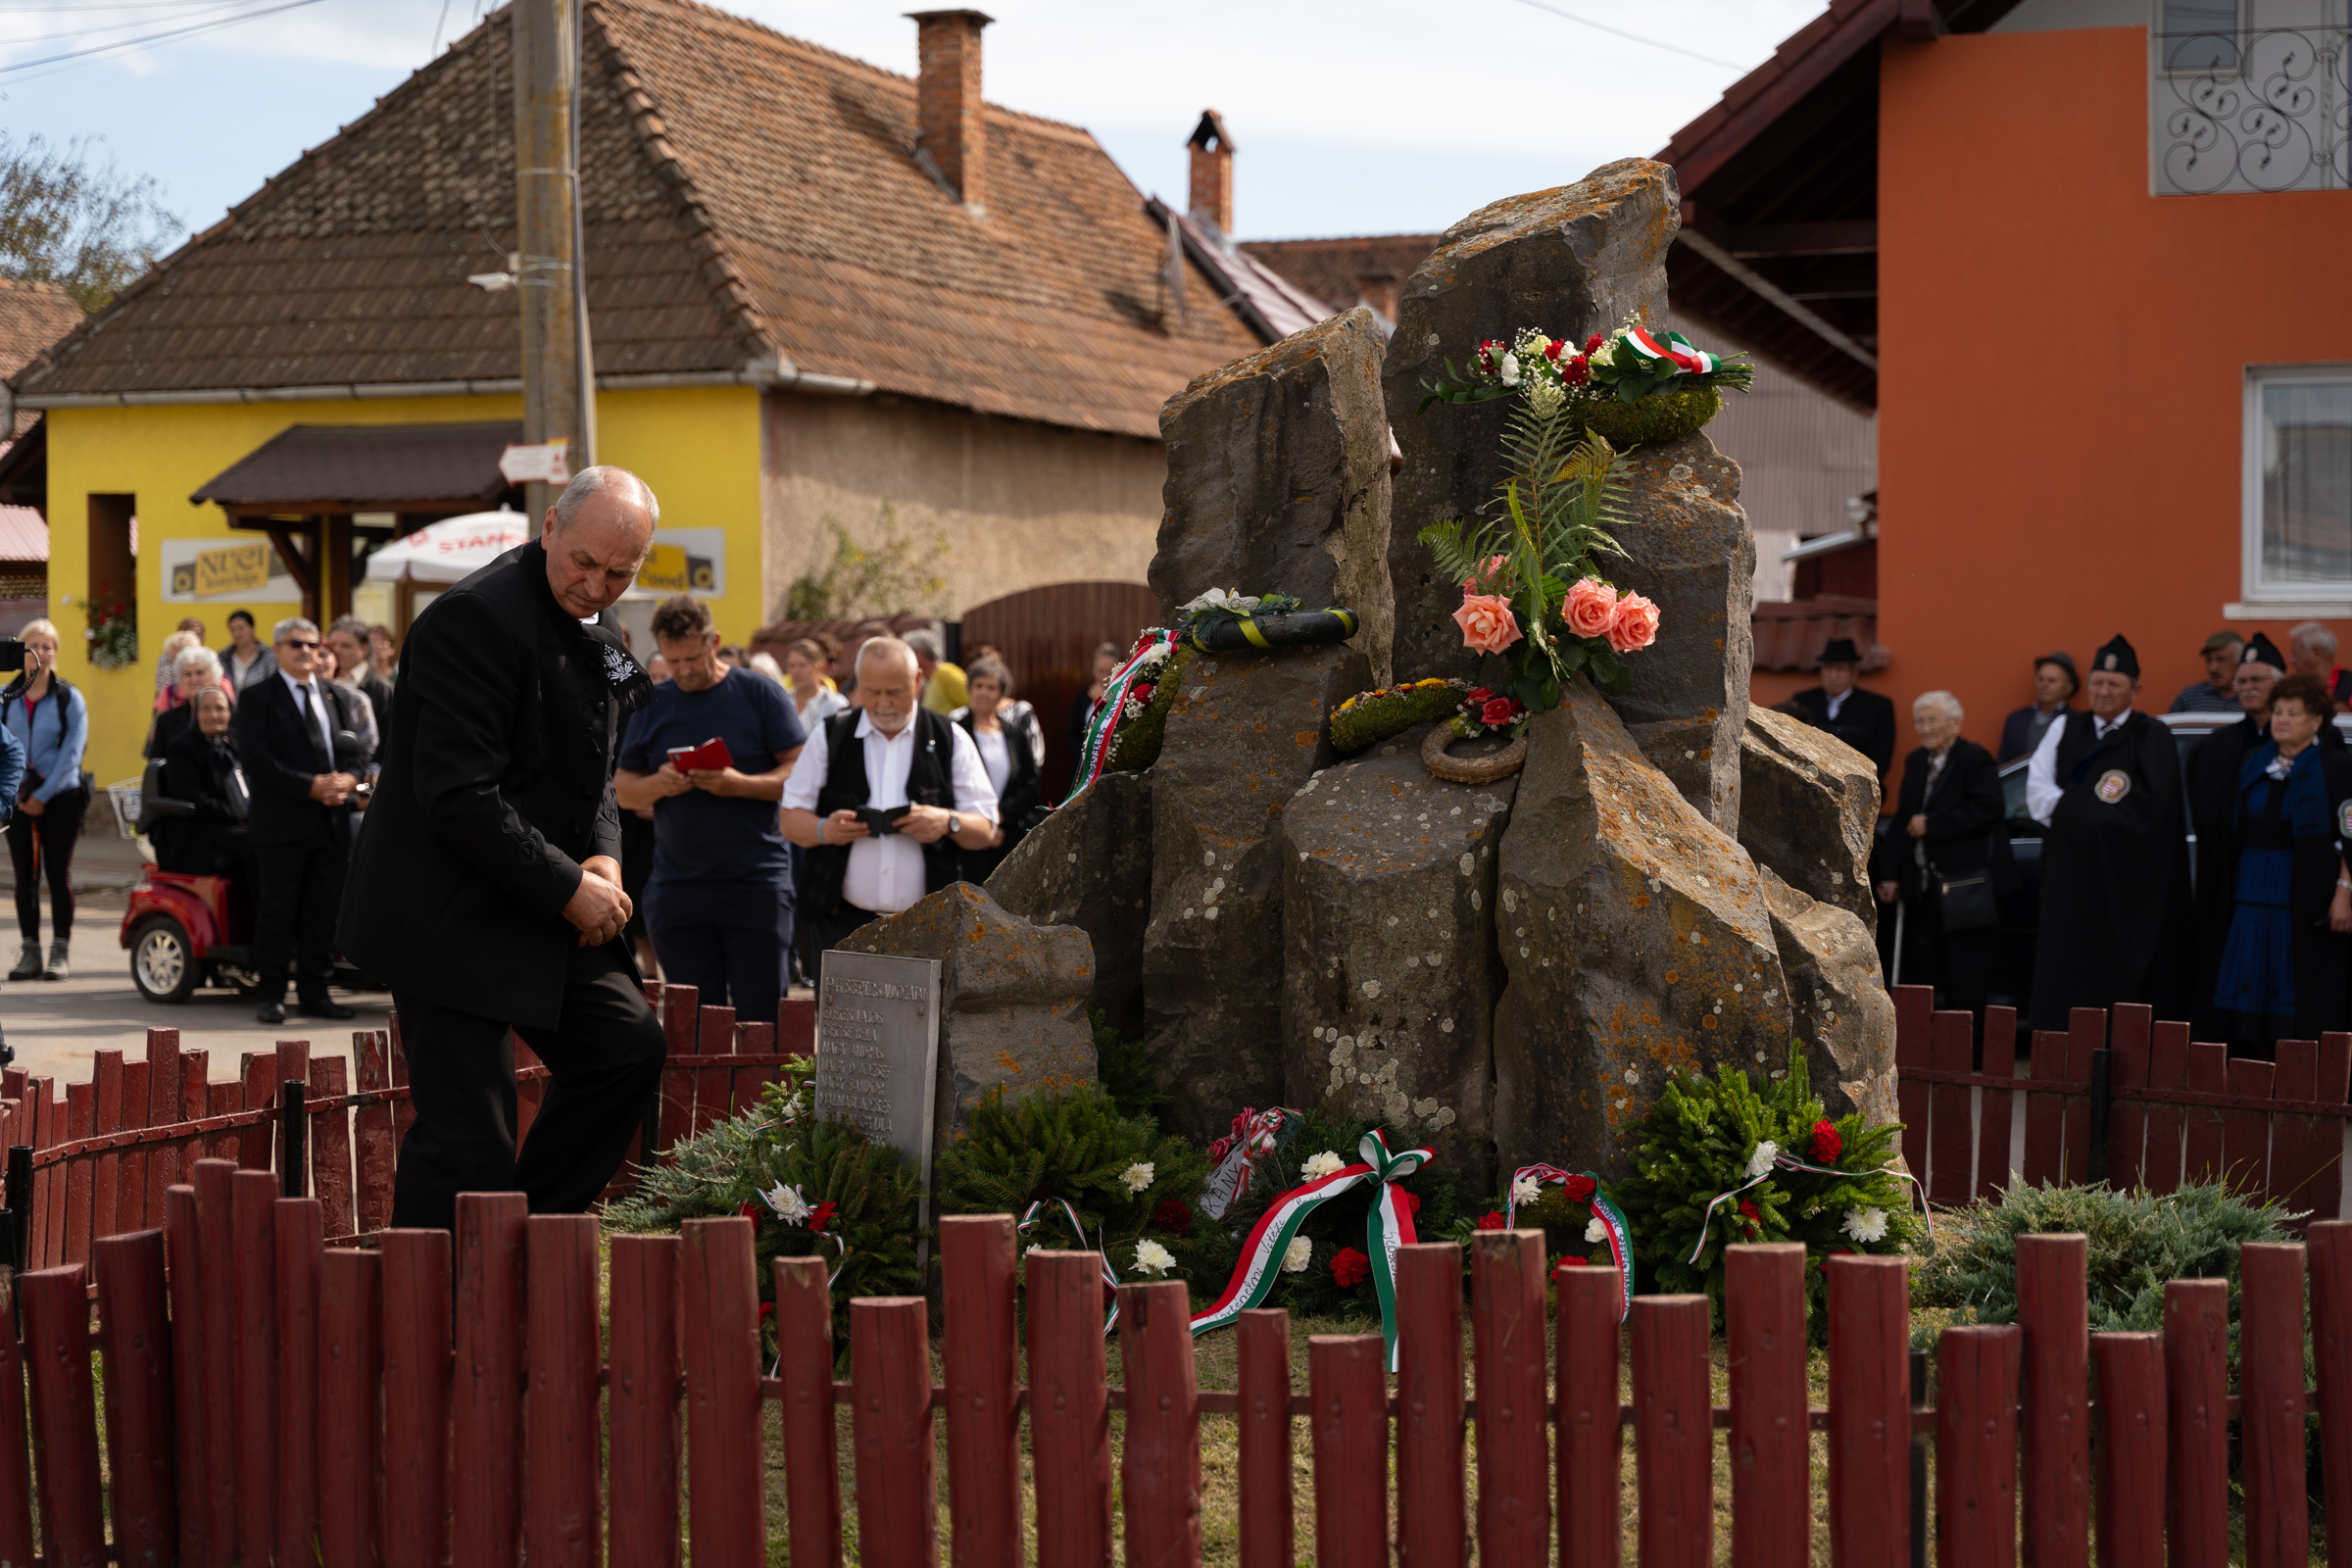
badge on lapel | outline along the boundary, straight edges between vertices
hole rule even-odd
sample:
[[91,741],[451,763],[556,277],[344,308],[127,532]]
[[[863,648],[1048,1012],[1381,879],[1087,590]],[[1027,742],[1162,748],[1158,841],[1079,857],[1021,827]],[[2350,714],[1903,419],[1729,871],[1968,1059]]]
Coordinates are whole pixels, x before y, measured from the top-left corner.
[[2348,799],[2338,807],[2338,834],[2341,839],[2352,840],[2352,799]]
[[2132,787],[2132,778],[2126,770],[2112,768],[2101,776],[2094,788],[2094,793],[2099,800],[2110,805],[2118,804],[2130,794]]

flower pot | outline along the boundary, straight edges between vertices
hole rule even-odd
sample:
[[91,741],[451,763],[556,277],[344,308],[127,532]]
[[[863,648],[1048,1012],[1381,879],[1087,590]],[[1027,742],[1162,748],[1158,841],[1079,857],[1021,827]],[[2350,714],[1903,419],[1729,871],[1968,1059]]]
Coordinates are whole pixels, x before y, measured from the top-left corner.
[[1614,399],[1595,400],[1586,407],[1585,425],[1621,450],[1636,445],[1669,441],[1690,435],[1704,427],[1721,409],[1721,393],[1711,385],[1652,394],[1630,404]]

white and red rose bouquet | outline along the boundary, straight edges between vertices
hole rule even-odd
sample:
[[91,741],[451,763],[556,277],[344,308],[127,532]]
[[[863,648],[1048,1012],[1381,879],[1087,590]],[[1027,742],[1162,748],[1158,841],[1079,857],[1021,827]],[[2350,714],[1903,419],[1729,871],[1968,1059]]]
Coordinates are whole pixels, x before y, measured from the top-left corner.
[[1582,424],[1585,405],[1609,398],[1628,404],[1657,393],[1703,387],[1748,390],[1754,370],[1740,355],[1724,356],[1694,348],[1681,333],[1657,330],[1630,320],[1610,333],[1589,335],[1582,346],[1527,327],[1510,343],[1494,338],[1480,343],[1465,371],[1457,372],[1448,360],[1445,375],[1432,382],[1419,408],[1424,411],[1431,402],[1479,403],[1519,394],[1540,414],[1565,409]]

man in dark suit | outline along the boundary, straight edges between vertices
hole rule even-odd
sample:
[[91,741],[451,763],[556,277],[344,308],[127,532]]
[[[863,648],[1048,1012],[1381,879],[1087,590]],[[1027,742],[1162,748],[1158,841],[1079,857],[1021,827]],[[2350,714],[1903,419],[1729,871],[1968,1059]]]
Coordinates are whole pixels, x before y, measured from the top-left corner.
[[2041,656],[2034,662],[2034,702],[2006,715],[1995,761],[2002,766],[2017,759],[2031,756],[2051,724],[2062,720],[2080,687],[2079,671],[2070,656],[2062,650]]
[[1795,693],[1791,701],[1799,717],[1812,726],[1829,732],[1871,759],[1884,793],[1893,759],[1896,731],[1893,704],[1886,698],[1854,685],[1861,658],[1852,639],[1840,638],[1830,641],[1819,660],[1820,686]]
[[390,729],[393,686],[374,671],[368,656],[369,633],[367,624],[354,615],[347,614],[336,618],[326,630],[326,643],[336,662],[335,683],[365,695],[376,723],[377,750],[365,760],[370,764],[380,760],[381,746]]
[[[337,757],[336,736],[353,734],[358,710],[349,692],[315,674],[320,642],[318,626],[304,617],[280,619],[272,632],[276,672],[247,689],[234,716],[234,735],[251,793],[248,833],[259,889],[256,928],[257,1020],[281,1024],[288,961],[296,961],[298,1009],[309,1017],[351,1018],[354,1010],[331,1001],[327,988],[334,924],[344,887],[355,776]],[[343,742],[346,754],[356,751],[356,737]]]
[[[659,517],[658,502],[640,479],[620,467],[591,466],[578,473],[546,514],[542,536],[506,554],[436,599],[408,634],[380,773],[342,915],[345,954],[393,987],[416,1114],[400,1150],[393,1224],[449,1229],[460,1192],[522,1190],[533,1212],[583,1212],[623,1159],[662,1068],[664,1044],[622,932],[632,909],[621,884],[613,767],[623,721],[653,691],[607,612],[637,575]],[[518,1155],[512,1031],[521,1031],[554,1079]]]

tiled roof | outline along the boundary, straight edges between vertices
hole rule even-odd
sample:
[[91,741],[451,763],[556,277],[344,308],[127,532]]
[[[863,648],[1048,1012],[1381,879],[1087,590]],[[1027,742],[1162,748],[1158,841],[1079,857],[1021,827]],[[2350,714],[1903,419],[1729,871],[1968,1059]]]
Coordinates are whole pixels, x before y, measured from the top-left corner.
[[1442,234],[1401,234],[1320,239],[1243,242],[1239,248],[1338,310],[1351,308],[1359,302],[1358,277],[1384,271],[1392,273],[1399,286],[1440,244]]
[[[10,377],[41,352],[80,324],[85,316],[78,303],[61,287],[51,283],[0,279],[0,378]],[[9,429],[0,432],[0,443],[23,436],[40,416],[37,411],[20,410]]]
[[49,554],[49,531],[46,521],[35,508],[11,505],[0,505],[0,563],[46,562]]
[[1268,344],[1310,326],[1333,315],[1335,308],[1238,246],[1229,253],[1208,226],[1154,200],[1146,205],[1154,221],[1175,223],[1186,254],[1218,283],[1222,295]]
[[[583,215],[591,316],[599,375],[729,371],[764,361],[995,414],[1154,437],[1158,405],[1199,372],[1259,346],[1200,273],[1188,270],[1189,326],[1174,336],[1160,330],[1165,244],[1133,186],[1084,129],[989,107],[987,214],[969,213],[914,163],[915,82],[687,0],[588,0],[589,48],[582,105]],[[502,11],[163,264],[18,387],[27,395],[512,378],[518,368],[519,329],[514,299],[466,284],[467,273],[501,270],[514,232],[514,165],[508,15]]]

